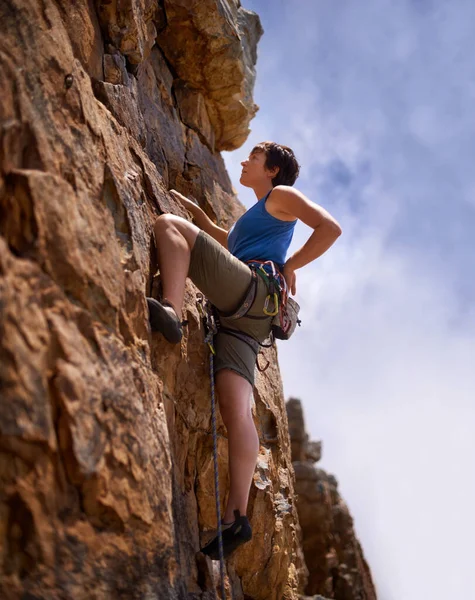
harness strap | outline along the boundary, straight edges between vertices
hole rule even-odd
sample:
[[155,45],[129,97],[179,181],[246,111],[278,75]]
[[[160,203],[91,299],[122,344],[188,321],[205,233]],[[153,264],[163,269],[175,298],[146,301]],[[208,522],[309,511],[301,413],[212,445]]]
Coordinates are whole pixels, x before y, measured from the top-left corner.
[[251,281],[246,292],[237,309],[229,313],[220,312],[221,316],[228,319],[236,320],[241,318],[247,314],[251,307],[255,299],[257,291],[257,276],[254,269],[251,269],[251,275],[252,273]]

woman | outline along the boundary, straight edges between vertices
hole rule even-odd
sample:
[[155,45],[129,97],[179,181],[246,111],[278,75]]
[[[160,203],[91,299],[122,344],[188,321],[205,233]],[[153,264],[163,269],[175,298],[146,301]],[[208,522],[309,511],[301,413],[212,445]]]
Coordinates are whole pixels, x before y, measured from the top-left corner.
[[[263,318],[264,303],[268,293],[264,278],[257,277],[257,294],[249,312],[239,320],[228,320],[223,315],[235,311],[248,290],[252,276],[249,261],[272,261],[282,273],[291,295],[296,293],[296,271],[322,255],[342,233],[339,224],[326,210],[312,202],[292,186],[299,175],[299,166],[292,149],[272,142],[263,142],[254,147],[247,160],[242,161],[241,184],[254,190],[258,202],[239,219],[229,232],[215,225],[198,206],[174,190],[172,194],[192,215],[196,224],[168,213],[157,218],[154,227],[163,294],[163,301],[148,298],[151,328],[162,333],[170,343],[178,343],[182,337],[181,314],[187,275],[218,310],[223,328],[240,331],[260,342],[269,336],[272,317]],[[259,448],[259,442],[251,412],[251,396],[254,383],[255,353],[246,341],[226,331],[220,331],[215,338],[215,379],[221,416],[228,431],[230,492],[223,520],[223,544],[225,557],[241,544],[252,538],[252,532],[246,513],[249,493]],[[286,260],[286,254],[298,219],[314,230],[304,246]],[[214,559],[218,558],[218,543],[215,537],[202,551]]]

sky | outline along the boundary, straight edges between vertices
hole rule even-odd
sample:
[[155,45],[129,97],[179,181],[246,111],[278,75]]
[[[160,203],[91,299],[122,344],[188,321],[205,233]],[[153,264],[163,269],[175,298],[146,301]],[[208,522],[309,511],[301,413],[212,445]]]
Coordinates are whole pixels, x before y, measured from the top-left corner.
[[[470,0],[364,0],[312,0],[286,1],[242,0],[244,8],[258,12],[265,32],[258,46],[257,76],[254,99],[261,109],[251,124],[251,135],[240,149],[223,155],[239,199],[249,208],[256,200],[254,193],[239,184],[240,163],[258,141],[273,140],[294,148],[302,172],[295,186],[309,198],[327,209],[342,225],[343,234],[325,255],[297,272],[297,300],[301,305],[302,328],[289,341],[278,344],[285,396],[302,399],[310,438],[323,441],[323,457],[319,466],[334,474],[355,521],[356,532],[369,562],[380,600],[438,600],[475,598],[472,582],[475,532],[475,172],[475,3]],[[312,231],[299,222],[289,254],[304,244]]]

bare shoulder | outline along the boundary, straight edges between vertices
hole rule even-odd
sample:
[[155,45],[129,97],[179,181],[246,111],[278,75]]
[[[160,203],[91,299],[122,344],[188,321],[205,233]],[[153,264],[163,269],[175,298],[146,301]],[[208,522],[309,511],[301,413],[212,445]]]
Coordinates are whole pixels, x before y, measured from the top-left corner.
[[294,187],[283,185],[277,185],[272,191],[268,199],[267,204],[268,209],[280,212],[285,216],[291,217],[293,219],[298,218],[295,212],[297,205],[304,203],[309,204],[313,203],[301,192]]
[[274,195],[272,207],[281,214],[280,218],[287,220],[299,219],[307,225],[314,228],[323,224],[327,224],[333,227],[341,229],[336,221],[323,207],[309,199],[307,196],[295,188],[290,186],[280,185],[275,187],[269,198],[269,201]]
[[274,187],[266,202],[266,209],[271,215],[281,220],[288,221],[292,221],[296,219],[296,217],[293,213],[292,206],[301,194],[291,186],[279,185]]
[[272,195],[280,197],[305,197],[300,191],[295,188],[291,186],[283,185],[279,185],[274,187],[272,191]]

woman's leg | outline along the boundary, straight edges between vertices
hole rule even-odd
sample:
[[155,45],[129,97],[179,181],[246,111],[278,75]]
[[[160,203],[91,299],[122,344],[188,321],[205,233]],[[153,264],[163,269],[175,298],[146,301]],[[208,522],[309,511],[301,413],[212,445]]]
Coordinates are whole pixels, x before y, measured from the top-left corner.
[[226,523],[234,521],[233,510],[238,509],[242,515],[246,515],[249,494],[259,449],[259,440],[251,413],[251,402],[252,386],[246,379],[230,369],[221,369],[216,375],[216,388],[218,395],[220,412],[228,434],[228,443],[230,490],[227,506],[222,520]]
[[164,214],[157,218],[154,224],[154,228],[157,251],[157,258],[159,267],[164,300],[166,299],[173,307],[180,320],[184,297],[185,283],[189,268],[191,252],[200,230],[193,224],[180,217],[169,214]]
[[[216,376],[216,387],[219,399],[220,412],[228,433],[229,457],[230,491],[227,508],[224,514],[225,523],[234,520],[233,510],[238,509],[242,516],[246,514],[249,493],[259,448],[259,441],[251,413],[251,400],[252,386],[246,379],[230,369],[221,369]],[[195,225],[177,216],[166,214],[157,218],[154,225],[155,237],[164,299],[168,300],[180,319],[184,297],[185,283],[189,270],[191,253],[200,230]],[[242,275],[239,279],[236,272],[234,279],[239,281],[240,287],[245,290],[247,283]],[[229,294],[229,290],[225,289],[222,296]],[[214,266],[212,271],[220,273]],[[243,272],[247,277],[247,266]],[[237,294],[243,295],[240,288]],[[223,261],[223,268],[227,266]]]

